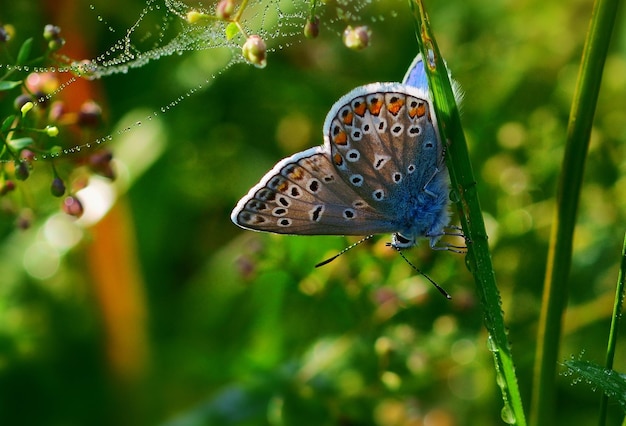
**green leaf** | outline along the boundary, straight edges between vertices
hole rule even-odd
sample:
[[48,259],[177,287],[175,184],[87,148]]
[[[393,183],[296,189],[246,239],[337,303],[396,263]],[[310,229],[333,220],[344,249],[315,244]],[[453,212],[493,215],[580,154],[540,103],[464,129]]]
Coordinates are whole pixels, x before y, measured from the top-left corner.
[[5,132],[9,130],[16,117],[15,115],[11,115],[4,119],[4,120],[1,127],[0,128],[0,132],[4,133]]
[[17,58],[17,65],[20,65],[25,63],[30,55],[33,41],[33,38],[28,38],[30,39],[25,40],[20,49]]
[[593,387],[601,390],[610,398],[619,403],[624,411],[626,411],[626,375],[620,374],[612,370],[608,370],[601,366],[588,361],[576,360],[569,360],[564,363],[571,371]]
[[230,40],[237,35],[239,31],[239,27],[234,22],[230,22],[227,26],[225,31],[227,39],[228,40]]
[[0,81],[0,91],[7,91],[19,86],[22,84],[22,81]]
[[33,144],[34,142],[33,138],[27,137],[23,137],[25,138],[19,138],[8,141],[9,146],[14,149],[19,151],[20,150],[25,148]]

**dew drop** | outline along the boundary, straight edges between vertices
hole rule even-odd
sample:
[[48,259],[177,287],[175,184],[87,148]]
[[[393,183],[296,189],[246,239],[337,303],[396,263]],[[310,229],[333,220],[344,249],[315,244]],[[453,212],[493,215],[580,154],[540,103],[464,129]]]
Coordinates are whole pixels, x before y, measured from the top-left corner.
[[501,412],[501,417],[504,422],[508,424],[515,424],[516,422],[516,418],[513,412],[513,411],[508,403],[506,403],[502,409]]

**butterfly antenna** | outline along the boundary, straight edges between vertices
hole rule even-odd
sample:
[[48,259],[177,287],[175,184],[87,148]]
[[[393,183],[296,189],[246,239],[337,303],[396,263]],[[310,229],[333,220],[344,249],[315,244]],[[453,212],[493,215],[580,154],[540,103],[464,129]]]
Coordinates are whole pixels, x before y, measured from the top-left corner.
[[396,250],[409,266],[411,266],[416,272],[425,277],[428,281],[432,283],[442,295],[448,299],[452,299],[449,293],[439,285],[427,275],[417,268],[414,264],[410,262],[404,254],[399,247],[397,247],[390,243],[387,243],[387,245],[392,247]]
[[347,247],[342,250],[337,254],[328,259],[321,262],[315,265],[316,268],[327,264],[331,262],[349,250],[366,241],[372,238],[375,235],[369,235],[354,243]]

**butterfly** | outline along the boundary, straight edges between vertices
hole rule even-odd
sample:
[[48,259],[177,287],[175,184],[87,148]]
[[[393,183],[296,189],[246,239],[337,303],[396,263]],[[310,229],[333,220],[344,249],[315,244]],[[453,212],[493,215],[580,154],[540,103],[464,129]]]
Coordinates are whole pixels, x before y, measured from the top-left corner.
[[445,150],[440,138],[422,58],[418,54],[401,83],[375,83],[357,87],[339,99],[330,109],[323,126],[324,144],[295,154],[280,161],[240,200],[232,212],[231,221],[245,229],[283,234],[308,235],[365,235],[392,233],[391,246],[399,250],[414,246],[420,238],[427,238],[434,249],[449,223],[449,177],[444,158]]

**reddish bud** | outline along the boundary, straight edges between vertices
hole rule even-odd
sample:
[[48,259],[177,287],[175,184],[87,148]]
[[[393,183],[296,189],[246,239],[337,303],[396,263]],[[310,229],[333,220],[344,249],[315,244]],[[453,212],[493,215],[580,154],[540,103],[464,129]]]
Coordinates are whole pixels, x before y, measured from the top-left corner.
[[65,213],[74,217],[79,218],[81,217],[84,211],[82,204],[78,198],[72,195],[65,198],[63,202],[62,208]]
[[81,127],[94,128],[100,125],[102,120],[102,109],[96,102],[92,101],[87,101],[81,105],[80,110],[78,114],[77,124]]
[[15,190],[15,183],[11,180],[5,180],[0,188],[0,196],[6,195],[6,194]]
[[35,153],[32,151],[28,149],[24,149],[20,151],[20,158],[25,161],[27,162],[31,162],[33,161],[35,157]]
[[304,27],[304,31],[303,31],[306,38],[312,39],[316,38],[319,34],[319,29],[320,31],[319,24],[320,20],[318,16],[315,16],[308,20],[307,21]]
[[222,0],[217,4],[215,13],[218,18],[225,20],[229,20],[234,12],[235,10],[235,4],[234,0]]
[[242,47],[242,53],[245,59],[254,65],[259,68],[263,68],[267,65],[266,56],[267,50],[266,45],[263,39],[258,35],[251,35],[246,41]]
[[55,122],[59,121],[65,112],[65,104],[61,101],[56,101],[52,103],[52,104],[49,111],[49,120],[53,122]]
[[103,149],[92,154],[89,158],[89,167],[93,172],[112,180],[116,179],[115,178],[115,173],[112,167],[111,160],[112,162],[113,155],[109,150]]

